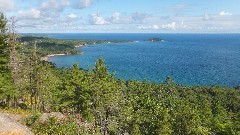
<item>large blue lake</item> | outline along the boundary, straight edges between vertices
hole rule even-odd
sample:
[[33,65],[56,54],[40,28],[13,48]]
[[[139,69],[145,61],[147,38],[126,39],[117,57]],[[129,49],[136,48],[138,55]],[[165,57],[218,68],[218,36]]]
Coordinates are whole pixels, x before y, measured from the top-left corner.
[[[104,57],[110,72],[116,72],[116,78],[121,78],[125,80],[131,79],[138,80],[144,80],[148,81],[161,82],[165,80],[167,76],[171,76],[175,81],[176,83],[186,85],[214,85],[229,86],[231,87],[240,85],[240,34],[46,34],[44,35],[51,38],[68,39],[87,39],[110,40],[133,40],[137,42],[121,43],[115,43],[92,45],[85,46],[78,49],[86,53],[82,55],[55,56],[49,58],[49,61],[55,63],[57,67],[71,67],[74,63],[78,62],[80,67],[87,69],[94,66],[96,60],[100,57]],[[164,39],[164,42],[146,42],[145,40],[154,37]]]

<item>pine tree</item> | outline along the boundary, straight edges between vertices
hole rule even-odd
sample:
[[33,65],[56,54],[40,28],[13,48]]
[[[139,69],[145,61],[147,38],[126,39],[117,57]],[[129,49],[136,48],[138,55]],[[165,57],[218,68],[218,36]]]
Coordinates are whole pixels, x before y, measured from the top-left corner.
[[56,98],[57,92],[58,94],[59,79],[52,73],[51,66],[48,62],[42,61],[40,59],[38,55],[37,54],[37,48],[36,41],[31,51],[25,58],[24,56],[23,63],[20,67],[19,69],[21,73],[18,75],[20,76],[19,81],[18,85],[17,85],[21,90],[22,97],[21,98],[23,102],[30,102],[31,109],[34,111],[42,111],[40,112],[50,111],[54,105],[55,100],[57,100]]
[[[20,62],[19,55],[17,51],[17,47],[18,43],[17,39],[18,37],[16,33],[15,26],[16,28],[15,23],[15,19],[13,16],[10,20],[11,24],[9,28],[9,36],[8,43],[10,48],[9,53],[10,51],[10,69],[12,74],[11,77],[12,75],[12,80],[15,85],[19,82],[19,70]],[[17,102],[17,98],[18,97],[14,96],[14,107],[17,107],[18,101]]]
[[9,41],[8,43],[10,37],[8,33],[7,23],[7,19],[5,17],[1,12],[0,14],[0,80],[2,85],[0,85],[0,96],[2,104],[4,104],[8,106],[10,106],[12,102],[12,98],[15,97],[15,96],[17,92],[15,87],[12,81],[10,66],[10,46]]
[[104,65],[104,59],[100,58],[96,63],[96,65],[92,72],[93,72],[91,86],[90,85],[91,95],[92,107],[95,120],[95,124],[99,127],[101,132],[106,135],[107,134],[114,133],[116,134],[119,128],[119,122],[117,118],[119,116],[121,109],[121,105],[123,101],[124,101],[122,92],[120,91],[121,87],[119,87],[118,82],[114,78],[114,74],[110,74],[109,75],[107,66]]
[[9,73],[10,71],[8,67],[9,61],[9,46],[7,42],[7,41],[9,37],[8,33],[7,32],[7,21],[5,17],[1,12],[0,14],[0,73],[2,74]]

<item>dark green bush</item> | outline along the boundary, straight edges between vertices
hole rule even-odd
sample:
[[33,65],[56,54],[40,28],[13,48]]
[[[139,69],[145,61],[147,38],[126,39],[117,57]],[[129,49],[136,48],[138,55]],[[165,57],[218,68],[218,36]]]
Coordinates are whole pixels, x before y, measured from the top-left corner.
[[34,114],[33,114],[27,117],[26,117],[24,121],[27,126],[31,126],[36,122],[38,121],[41,115],[38,113]]

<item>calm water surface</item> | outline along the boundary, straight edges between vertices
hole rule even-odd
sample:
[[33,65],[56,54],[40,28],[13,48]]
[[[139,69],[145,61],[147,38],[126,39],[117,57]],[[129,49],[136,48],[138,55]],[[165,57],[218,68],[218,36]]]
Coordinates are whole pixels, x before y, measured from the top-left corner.
[[[78,62],[80,67],[87,69],[94,66],[96,60],[100,57],[104,57],[108,66],[110,72],[116,72],[116,78],[121,78],[125,80],[131,79],[140,80],[144,80],[158,82],[164,81],[167,76],[173,77],[176,83],[186,85],[209,85],[236,86],[240,85],[240,34],[48,34],[47,36],[51,38],[68,39],[88,39],[111,40],[115,39],[122,40],[133,40],[137,42],[125,43],[116,43],[92,45],[85,46],[78,49],[86,53],[82,55],[55,56],[49,58],[49,61],[55,63],[57,67],[71,67],[74,63]],[[164,39],[164,42],[147,42],[143,40],[155,37]]]

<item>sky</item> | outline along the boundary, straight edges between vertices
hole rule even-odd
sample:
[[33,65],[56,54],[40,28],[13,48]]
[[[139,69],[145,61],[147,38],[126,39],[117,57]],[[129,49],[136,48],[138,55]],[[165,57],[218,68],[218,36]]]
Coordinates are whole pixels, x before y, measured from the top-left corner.
[[18,33],[240,33],[240,0],[0,0],[0,12],[3,12],[7,18],[15,17],[16,21],[16,28]]

